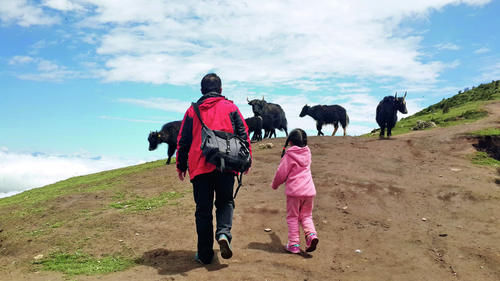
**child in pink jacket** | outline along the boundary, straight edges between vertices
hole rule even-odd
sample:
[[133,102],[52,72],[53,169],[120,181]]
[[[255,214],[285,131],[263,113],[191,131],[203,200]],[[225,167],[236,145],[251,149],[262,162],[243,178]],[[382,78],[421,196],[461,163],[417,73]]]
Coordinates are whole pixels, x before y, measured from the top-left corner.
[[[310,168],[311,162],[311,153],[307,143],[307,134],[301,129],[294,129],[289,135],[283,148],[282,157],[272,184],[272,189],[277,189],[281,184],[285,183],[285,191],[287,198],[287,213],[288,235],[288,241],[285,249],[292,253],[300,253],[300,229],[299,225],[301,225],[305,233],[306,251],[311,252],[315,250],[319,240],[315,229],[312,216],[313,204],[316,193],[315,187],[313,182]],[[290,144],[291,147],[285,151],[286,147]]]

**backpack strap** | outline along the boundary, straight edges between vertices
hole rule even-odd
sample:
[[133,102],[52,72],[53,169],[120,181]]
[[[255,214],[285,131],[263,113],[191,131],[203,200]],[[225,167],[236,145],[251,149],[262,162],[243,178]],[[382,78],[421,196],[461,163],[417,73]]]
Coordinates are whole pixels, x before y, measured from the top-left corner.
[[239,175],[236,175],[237,181],[238,181],[238,185],[235,193],[233,197],[233,199],[235,199],[241,186],[242,186],[242,179],[243,173],[239,173]]
[[203,127],[208,128],[204,123],[201,117],[201,116],[198,105],[197,103],[192,103],[192,106],[200,122]]

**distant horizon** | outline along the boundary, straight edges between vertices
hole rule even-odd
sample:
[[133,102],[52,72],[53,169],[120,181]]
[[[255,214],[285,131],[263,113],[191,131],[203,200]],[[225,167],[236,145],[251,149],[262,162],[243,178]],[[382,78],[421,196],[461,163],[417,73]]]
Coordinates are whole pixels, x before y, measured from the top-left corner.
[[[148,151],[147,135],[169,121],[181,120],[190,103],[200,97],[200,81],[204,74],[215,71],[222,79],[223,95],[234,101],[246,118],[253,115],[246,99],[262,98],[281,105],[285,111],[290,128],[304,128],[309,135],[317,135],[313,118],[298,116],[303,105],[338,104],[346,108],[351,121],[346,133],[354,137],[378,128],[375,119],[375,107],[384,96],[407,92],[408,115],[399,114],[399,119],[408,116],[468,88],[500,79],[500,39],[495,28],[500,26],[500,2],[488,0],[455,0],[416,2],[388,0],[380,3],[369,1],[315,1],[308,3],[288,1],[227,1],[211,2],[158,0],[147,2],[101,0],[12,0],[0,2],[0,35],[3,40],[0,46],[0,113],[3,121],[0,125],[0,195],[48,184],[67,177],[166,158],[167,148],[164,143],[154,151]],[[331,135],[333,127],[328,125],[323,131]]]

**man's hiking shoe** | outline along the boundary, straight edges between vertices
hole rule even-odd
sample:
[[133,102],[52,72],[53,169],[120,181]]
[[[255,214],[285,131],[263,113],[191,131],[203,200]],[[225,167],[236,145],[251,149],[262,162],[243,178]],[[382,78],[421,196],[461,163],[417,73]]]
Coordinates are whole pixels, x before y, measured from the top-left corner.
[[199,257],[197,252],[194,257],[195,261],[199,263],[199,264],[206,265],[210,263],[204,263]]
[[285,250],[291,253],[297,254],[300,253],[300,245],[298,244],[289,244],[287,243],[286,247],[285,245]]
[[231,246],[227,237],[224,233],[219,236],[218,243],[220,247],[220,251],[222,258],[226,259],[230,259],[231,258],[233,253],[232,252]]
[[306,252],[313,252],[316,248],[319,241],[319,240],[317,237],[316,233],[310,233],[310,234],[306,236]]

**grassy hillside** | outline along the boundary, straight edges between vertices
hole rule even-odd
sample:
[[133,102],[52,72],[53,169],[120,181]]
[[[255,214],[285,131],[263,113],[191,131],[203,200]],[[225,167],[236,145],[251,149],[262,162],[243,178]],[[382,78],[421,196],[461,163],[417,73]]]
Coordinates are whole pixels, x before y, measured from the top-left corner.
[[5,198],[0,198],[0,207],[16,207],[19,216],[23,216],[29,213],[40,212],[44,211],[43,204],[51,200],[64,195],[72,195],[84,193],[89,193],[97,191],[111,190],[121,182],[116,180],[122,176],[136,173],[165,165],[161,160],[144,164],[87,175],[75,177],[52,184],[46,186],[42,188],[35,188],[13,196]]
[[[489,83],[480,85],[464,92],[460,91],[457,95],[443,100],[420,111],[413,115],[399,120],[391,134],[395,135],[407,133],[413,130],[419,120],[424,121],[432,121],[439,127],[446,127],[474,121],[486,116],[488,114],[482,108],[483,105],[493,100],[500,100],[500,80]],[[378,136],[378,133],[368,135]]]
[[143,164],[72,178],[39,188],[32,189],[10,197],[0,199],[0,258],[0,268],[9,265],[8,258],[17,257],[18,261],[24,264],[32,263],[31,270],[46,270],[59,271],[69,274],[99,274],[123,270],[140,262],[136,260],[137,256],[132,249],[126,246],[127,241],[140,235],[138,230],[134,230],[123,224],[128,220],[137,216],[154,217],[161,213],[176,213],[180,209],[193,208],[179,205],[187,192],[186,183],[182,183],[175,178],[165,175],[166,169],[175,169],[174,165],[165,167],[165,159]]

